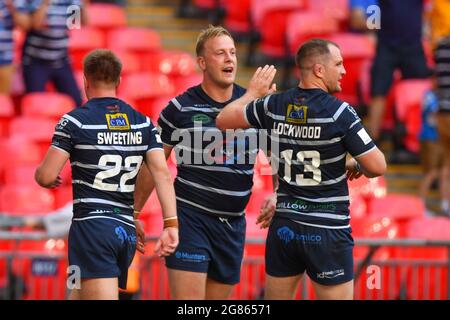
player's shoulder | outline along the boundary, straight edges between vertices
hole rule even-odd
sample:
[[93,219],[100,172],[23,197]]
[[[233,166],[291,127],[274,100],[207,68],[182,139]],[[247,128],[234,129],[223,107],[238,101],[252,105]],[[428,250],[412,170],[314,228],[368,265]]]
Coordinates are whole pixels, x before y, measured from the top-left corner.
[[199,94],[199,90],[200,85],[196,85],[187,89],[186,91],[180,94],[173,98],[169,101],[167,106],[166,109],[175,109],[179,111],[186,107],[199,102],[200,101]]
[[235,99],[239,98],[245,94],[246,92],[246,88],[243,87],[236,83],[234,83],[233,88],[233,99]]
[[71,123],[77,127],[81,128],[83,125],[87,123],[90,118],[91,120],[91,112],[89,106],[85,104],[72,110],[63,115],[62,118],[66,119]]
[[284,109],[285,105],[291,103],[295,98],[296,91],[294,87],[285,91],[280,92],[276,92],[265,96],[259,99],[258,100],[264,103],[266,107],[267,108],[272,109],[279,105],[280,106]]

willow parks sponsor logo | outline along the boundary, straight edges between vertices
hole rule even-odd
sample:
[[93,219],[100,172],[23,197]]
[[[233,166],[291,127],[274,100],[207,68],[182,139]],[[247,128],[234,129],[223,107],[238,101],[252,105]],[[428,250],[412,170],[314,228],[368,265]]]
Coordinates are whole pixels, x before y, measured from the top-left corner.
[[330,203],[314,203],[308,202],[301,200],[297,200],[292,202],[290,201],[280,201],[277,205],[277,209],[288,209],[297,211],[308,210],[313,210],[330,211],[334,212],[336,208],[336,204]]
[[205,124],[209,123],[213,120],[208,115],[202,114],[196,114],[190,119],[194,122],[199,122]]

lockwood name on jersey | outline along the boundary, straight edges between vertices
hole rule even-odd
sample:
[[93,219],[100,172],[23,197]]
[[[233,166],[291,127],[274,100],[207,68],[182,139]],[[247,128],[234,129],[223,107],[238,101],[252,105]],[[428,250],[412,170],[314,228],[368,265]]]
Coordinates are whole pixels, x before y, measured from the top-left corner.
[[100,132],[96,135],[98,140],[97,143],[100,144],[129,145],[142,144],[142,132]]
[[321,130],[321,126],[305,126],[293,125],[285,123],[274,123],[273,127],[274,133],[280,135],[284,135],[297,138],[303,138],[316,139],[320,138]]

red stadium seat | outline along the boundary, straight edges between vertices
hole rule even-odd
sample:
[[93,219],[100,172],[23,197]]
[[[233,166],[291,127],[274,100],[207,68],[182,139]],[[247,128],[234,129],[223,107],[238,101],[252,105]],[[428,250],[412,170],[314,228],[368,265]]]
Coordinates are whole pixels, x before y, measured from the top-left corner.
[[360,219],[366,216],[367,214],[367,204],[365,200],[361,195],[355,194],[353,194],[350,190],[350,207],[349,205],[350,214],[351,218]]
[[214,9],[218,7],[220,5],[221,1],[222,0],[195,0],[193,1],[195,5],[196,6],[203,9]]
[[153,56],[145,56],[142,60],[142,70],[151,72],[160,73],[167,75],[170,77],[180,77],[188,76],[196,72],[196,68],[197,64],[195,58],[190,54],[186,52],[173,50],[171,51],[164,51],[157,54]]
[[385,197],[376,199],[373,199],[370,203],[369,210],[371,217],[388,217],[392,219],[401,220],[409,220],[413,218],[419,218],[424,216],[425,210],[424,204],[422,200],[418,197],[413,195],[399,194],[389,194]]
[[178,95],[181,94],[191,87],[198,85],[202,82],[203,78],[203,75],[199,73],[194,73],[188,76],[183,76],[177,77],[173,80],[175,87],[175,91],[174,95]]
[[28,164],[35,165],[39,163],[42,159],[39,145],[35,142],[24,139],[16,138],[10,138],[6,140],[0,140],[0,150],[2,150],[2,155],[0,158],[0,163],[5,167],[11,166],[12,164],[17,165],[24,165]]
[[156,31],[146,28],[128,27],[130,28],[123,28],[114,30],[108,33],[107,42],[108,48],[115,50],[123,50],[138,54],[140,59],[144,58],[147,55],[154,55],[162,50],[160,35]]
[[297,11],[290,13],[287,17],[287,27],[286,31],[289,50],[291,56],[295,56],[296,53],[300,45],[311,38],[325,38],[338,31],[338,25],[337,20],[332,17],[324,19],[322,14],[314,11]]
[[0,191],[0,211],[18,214],[37,214],[49,212],[54,209],[55,201],[54,196],[50,190],[42,188],[38,186],[22,185],[4,185]]
[[70,32],[69,43],[69,53],[72,59],[73,68],[77,70],[83,70],[83,61],[86,55],[91,51],[95,49],[104,48],[106,44],[104,34],[100,31],[94,28],[84,27],[79,30],[75,29]]
[[230,0],[222,2],[226,12],[224,23],[225,27],[231,32],[236,33],[249,33],[250,29],[251,0]]
[[140,111],[141,109],[143,113],[150,114],[149,108],[154,100],[161,97],[172,96],[174,92],[174,87],[167,76],[165,75],[153,73],[138,73],[134,74],[131,74],[124,78],[119,88],[119,95],[128,97],[136,103],[135,107]]
[[9,168],[5,172],[4,176],[4,180],[5,184],[13,185],[11,184],[21,185],[38,186],[34,178],[34,174],[36,169],[36,165],[14,165]]
[[339,23],[339,30],[343,31],[348,29],[348,22],[350,17],[349,2],[348,0],[311,0],[307,3],[309,3],[308,10],[316,12],[322,14],[322,20],[329,19],[329,18],[336,19]]
[[59,187],[54,190],[55,202],[55,209],[58,209],[68,204],[66,203],[72,202],[73,198],[72,193],[72,185],[70,184],[71,185],[63,186]]
[[370,202],[372,199],[385,197],[387,193],[387,184],[386,179],[382,176],[374,178],[367,178],[364,176],[360,177],[360,178],[348,181],[349,192],[355,195],[362,196],[366,202]]
[[4,137],[8,135],[9,133],[9,123],[12,118],[13,118],[15,113],[14,106],[12,99],[8,96],[6,95],[0,94],[0,137]]
[[165,97],[161,97],[150,100],[148,106],[143,109],[141,108],[139,111],[148,116],[152,121],[155,126],[157,122],[162,111],[168,104],[173,97],[174,96],[167,96]]
[[75,108],[75,104],[73,100],[70,96],[64,94],[53,92],[40,92],[38,93],[30,93],[24,96],[21,105],[21,110],[23,115],[29,117],[45,117],[52,118],[53,126],[56,125],[56,121],[58,121],[64,114],[69,112]]
[[30,116],[24,116],[15,118],[11,122],[11,130],[15,130],[11,133],[11,137],[16,138],[21,138],[29,140],[35,142],[43,144],[42,147],[48,146],[52,138],[56,124],[57,124],[54,120],[50,119],[36,117]]
[[122,64],[122,75],[126,75],[131,73],[135,73],[141,71],[142,71],[140,62],[139,57],[131,52],[126,51],[122,50],[115,50],[114,52],[120,60]]
[[278,58],[286,56],[286,41],[285,36],[289,23],[288,16],[292,11],[300,9],[304,6],[304,1],[298,0],[275,1],[271,0],[260,1],[252,0],[251,9],[254,28],[261,33],[261,38],[260,49],[266,56]]
[[407,149],[414,152],[418,152],[420,148],[420,143],[418,138],[421,128],[421,106],[425,92],[431,88],[431,80],[427,79],[423,80],[416,79],[418,80],[405,80],[401,81],[395,85],[395,103],[397,118],[405,125],[406,129],[405,145]]
[[125,9],[117,5],[102,3],[93,3],[89,5],[88,12],[88,24],[92,27],[100,30],[106,35],[107,32],[117,28],[127,27],[127,19]]

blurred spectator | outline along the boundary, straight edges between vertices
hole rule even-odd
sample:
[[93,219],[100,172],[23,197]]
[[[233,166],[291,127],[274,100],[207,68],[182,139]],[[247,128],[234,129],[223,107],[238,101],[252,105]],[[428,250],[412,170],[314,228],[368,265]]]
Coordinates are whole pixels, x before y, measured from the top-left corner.
[[442,209],[445,209],[445,186],[443,164],[443,154],[441,146],[438,141],[438,136],[436,119],[438,108],[438,100],[434,91],[431,90],[426,93],[422,105],[422,126],[420,134],[421,148],[421,161],[424,175],[419,188],[419,195],[423,200],[424,204],[426,204],[426,199],[429,193],[431,186],[436,179],[439,179],[440,200],[441,198]]
[[444,167],[445,197],[442,206],[442,208],[447,216],[450,216],[449,202],[450,200],[450,190],[449,186],[450,182],[450,35],[449,37],[444,38],[439,42],[435,51],[436,76],[437,80],[438,112],[437,118],[439,138],[444,154]]
[[428,11],[427,15],[429,26],[430,38],[433,49],[441,39],[449,35],[450,35],[450,0],[431,0],[430,7]]
[[30,23],[29,16],[25,13],[24,8],[20,9],[16,8],[16,4],[24,2],[26,0],[7,0],[3,1],[0,1],[0,94],[9,94],[11,90],[12,78],[14,70],[13,61],[14,54],[13,33],[13,27],[19,27],[25,30],[29,29]]
[[81,7],[81,20],[84,25],[87,19],[85,4],[86,0],[61,0],[57,1],[49,0],[30,0],[31,22],[31,27],[26,36],[25,42],[23,46],[23,54],[22,59],[24,80],[27,93],[32,92],[41,92],[46,91],[46,83],[51,80],[58,92],[69,94],[79,107],[82,103],[80,91],[78,87],[70,64],[68,52],[69,31],[67,25],[69,16],[67,12],[68,7],[72,5],[76,5]]
[[377,141],[380,137],[380,128],[384,113],[386,101],[386,96],[392,84],[394,71],[399,68],[403,79],[422,78],[430,77],[431,73],[427,65],[422,42],[422,28],[423,0],[411,0],[407,2],[395,0],[379,0],[379,4],[381,11],[381,27],[377,32],[378,39],[376,53],[371,72],[371,94],[372,98],[369,109],[368,128],[373,139]]
[[367,22],[369,15],[368,8],[374,5],[378,5],[378,0],[349,0],[350,18],[350,27],[352,31],[360,32],[364,32],[371,31],[368,27]]

